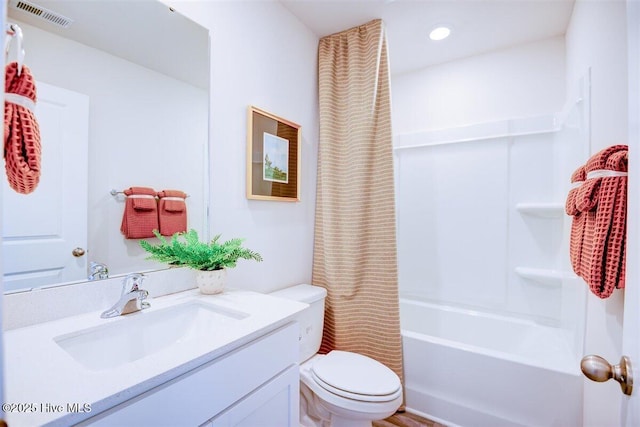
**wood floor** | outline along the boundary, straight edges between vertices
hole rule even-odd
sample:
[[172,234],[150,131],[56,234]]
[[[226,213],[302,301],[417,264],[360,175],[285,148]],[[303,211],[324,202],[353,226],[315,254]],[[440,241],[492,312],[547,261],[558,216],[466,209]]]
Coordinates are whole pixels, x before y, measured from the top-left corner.
[[373,427],[446,427],[439,423],[429,420],[408,412],[397,413],[386,419],[373,422]]

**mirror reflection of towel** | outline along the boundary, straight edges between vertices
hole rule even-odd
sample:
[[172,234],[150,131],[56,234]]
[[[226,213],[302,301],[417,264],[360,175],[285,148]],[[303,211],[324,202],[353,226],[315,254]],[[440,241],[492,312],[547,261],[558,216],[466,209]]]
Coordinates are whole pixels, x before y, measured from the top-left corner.
[[186,232],[187,228],[187,209],[185,201],[187,194],[178,190],[164,190],[157,193],[159,200],[158,214],[159,220],[160,234],[166,236],[170,236],[178,232]]
[[127,197],[121,227],[121,231],[127,239],[136,239],[154,237],[153,230],[158,230],[158,215],[156,199],[155,197],[156,193],[154,189],[146,187],[132,187],[123,191]]
[[34,191],[38,185],[41,173],[41,146],[39,126],[33,111],[36,100],[36,85],[28,66],[22,66],[22,72],[18,76],[18,66],[15,61],[6,66],[5,73],[5,90],[6,96],[4,114],[4,152],[6,173],[11,188],[22,194],[28,194]]

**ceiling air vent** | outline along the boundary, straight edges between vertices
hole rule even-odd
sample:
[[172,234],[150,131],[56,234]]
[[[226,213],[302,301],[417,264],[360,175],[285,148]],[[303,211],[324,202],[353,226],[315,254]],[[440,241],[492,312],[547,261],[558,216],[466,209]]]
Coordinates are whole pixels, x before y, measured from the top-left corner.
[[69,27],[73,22],[73,20],[50,10],[28,1],[22,0],[11,0],[11,6],[44,20],[64,28]]

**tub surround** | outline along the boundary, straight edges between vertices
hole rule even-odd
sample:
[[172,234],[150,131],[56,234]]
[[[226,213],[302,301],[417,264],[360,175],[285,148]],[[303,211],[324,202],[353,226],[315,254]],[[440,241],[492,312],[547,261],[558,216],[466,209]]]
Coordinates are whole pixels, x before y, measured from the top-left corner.
[[[583,281],[573,274],[567,258],[570,225],[563,209],[570,178],[567,165],[580,158],[588,146],[589,74],[575,83],[575,96],[570,96],[562,112],[398,135],[396,149],[398,180],[398,210],[401,317],[406,381],[405,388],[407,409],[456,425],[580,425],[582,420],[584,380],[579,372],[580,358],[584,353],[585,308],[586,294]],[[477,221],[467,221],[469,211],[477,215]],[[478,258],[478,253],[492,255]]]
[[[12,368],[6,371],[6,402],[32,404],[34,411],[6,413],[9,425],[66,425],[75,424],[131,399],[230,352],[291,323],[292,316],[305,308],[305,304],[248,291],[228,290],[218,295],[206,296],[193,289],[153,299],[151,308],[137,313],[106,320],[100,318],[100,312],[106,305],[102,305],[95,311],[17,328],[18,321],[4,335],[6,352],[5,363]],[[249,315],[212,329],[205,338],[178,343],[136,360],[103,370],[87,368],[75,360],[56,343],[55,338],[91,328],[120,322],[123,328],[137,316],[146,316],[176,305],[191,302],[214,305],[220,308]],[[81,409],[89,404],[91,412],[68,412],[68,405],[77,403]],[[150,290],[155,286],[150,279],[147,286]],[[177,401],[183,400],[180,396],[176,396]],[[62,411],[56,409],[61,405]]]

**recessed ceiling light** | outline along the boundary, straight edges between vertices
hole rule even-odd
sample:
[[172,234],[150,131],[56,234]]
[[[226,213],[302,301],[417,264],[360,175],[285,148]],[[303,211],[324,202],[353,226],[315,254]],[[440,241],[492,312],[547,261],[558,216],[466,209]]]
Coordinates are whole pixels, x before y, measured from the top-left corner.
[[444,26],[438,26],[432,30],[429,35],[429,38],[434,41],[438,41],[442,40],[446,38],[450,35],[451,31],[450,27]]

